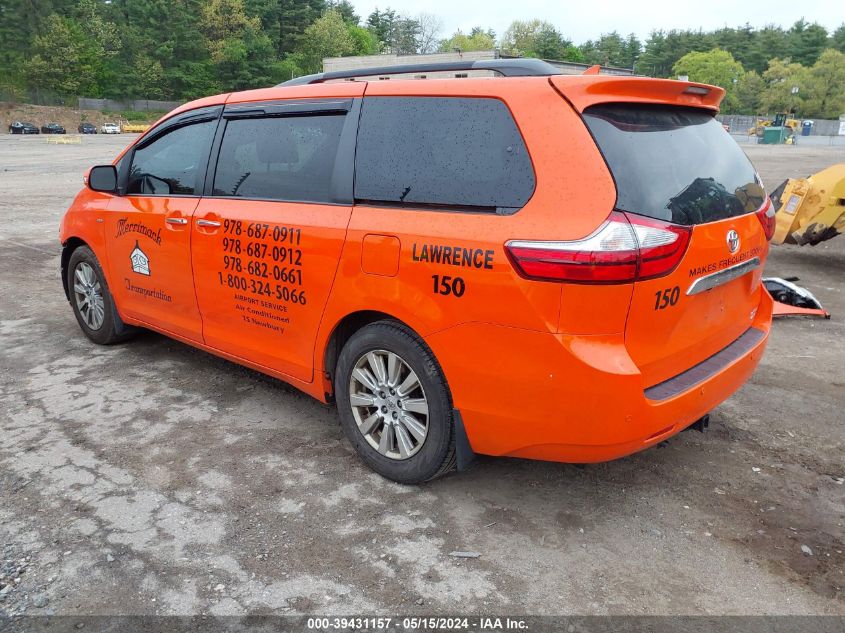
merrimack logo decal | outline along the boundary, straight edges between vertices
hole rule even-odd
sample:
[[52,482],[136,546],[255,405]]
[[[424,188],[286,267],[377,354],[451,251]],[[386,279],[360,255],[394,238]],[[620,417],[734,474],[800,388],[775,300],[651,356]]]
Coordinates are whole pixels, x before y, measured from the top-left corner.
[[144,275],[150,276],[150,267],[149,265],[150,261],[148,257],[141,249],[137,239],[136,244],[134,249],[130,254],[131,265],[133,272]]
[[137,233],[145,236],[154,241],[157,245],[161,245],[161,229],[155,230],[140,222],[128,222],[127,218],[120,218],[117,223],[117,229],[115,239],[129,233]]

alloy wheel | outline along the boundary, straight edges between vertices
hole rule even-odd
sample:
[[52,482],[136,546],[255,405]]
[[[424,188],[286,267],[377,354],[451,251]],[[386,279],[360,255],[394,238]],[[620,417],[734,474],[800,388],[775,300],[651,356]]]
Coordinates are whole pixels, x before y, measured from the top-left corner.
[[78,264],[74,272],[74,283],[73,288],[76,305],[86,325],[92,330],[98,330],[103,326],[105,316],[104,307],[104,302],[101,285],[93,268],[89,263],[83,261]]
[[429,408],[425,393],[417,375],[407,362],[394,352],[383,350],[375,350],[366,353],[355,363],[349,383],[349,395],[354,419],[360,432],[369,444],[381,454],[391,459],[402,460],[410,458],[422,448],[429,431]]

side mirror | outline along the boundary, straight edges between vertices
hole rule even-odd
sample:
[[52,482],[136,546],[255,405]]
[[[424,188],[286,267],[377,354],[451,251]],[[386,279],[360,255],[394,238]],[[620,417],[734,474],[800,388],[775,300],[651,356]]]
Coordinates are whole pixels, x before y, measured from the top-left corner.
[[117,193],[117,171],[114,165],[101,165],[91,168],[88,177],[88,187],[94,191],[108,193]]

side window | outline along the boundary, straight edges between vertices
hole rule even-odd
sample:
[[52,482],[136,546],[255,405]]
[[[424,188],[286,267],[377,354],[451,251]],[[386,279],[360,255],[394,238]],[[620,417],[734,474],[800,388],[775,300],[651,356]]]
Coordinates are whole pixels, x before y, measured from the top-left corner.
[[138,149],[134,153],[129,173],[127,192],[131,194],[154,195],[199,195],[198,180],[205,169],[208,152],[211,144],[217,121],[207,121],[175,128]]
[[535,190],[535,177],[528,152],[508,108],[500,100],[484,98],[394,97],[370,97],[364,99],[357,144],[355,166],[355,200],[396,204],[430,204],[511,213],[525,205]]
[[220,196],[292,201],[331,202],[331,183],[345,116],[341,114],[321,115],[234,119],[228,121],[221,145],[213,187],[213,195]]

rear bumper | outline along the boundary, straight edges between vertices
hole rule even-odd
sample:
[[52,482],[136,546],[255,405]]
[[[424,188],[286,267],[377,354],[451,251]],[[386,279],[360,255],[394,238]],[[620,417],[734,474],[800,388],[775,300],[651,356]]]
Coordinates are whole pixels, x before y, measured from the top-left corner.
[[579,336],[538,332],[480,323],[465,324],[430,336],[426,339],[442,365],[452,392],[455,408],[460,409],[469,441],[475,453],[578,463],[607,461],[642,450],[678,433],[728,398],[746,382],[758,365],[768,341],[773,303],[766,293],[761,293],[761,303],[748,331],[718,354],[659,385],[645,385],[642,375],[626,351],[623,335]]

